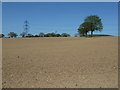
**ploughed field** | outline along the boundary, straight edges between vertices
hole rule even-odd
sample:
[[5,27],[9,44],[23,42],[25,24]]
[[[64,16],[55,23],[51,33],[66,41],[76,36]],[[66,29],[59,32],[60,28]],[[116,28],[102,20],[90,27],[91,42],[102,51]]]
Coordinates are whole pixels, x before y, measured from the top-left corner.
[[25,38],[6,38],[2,39],[2,71],[2,82],[3,88],[117,88],[118,86],[118,65],[117,67],[118,61],[118,37],[112,36],[109,36],[105,37],[96,37],[92,38],[78,37],[57,37]]

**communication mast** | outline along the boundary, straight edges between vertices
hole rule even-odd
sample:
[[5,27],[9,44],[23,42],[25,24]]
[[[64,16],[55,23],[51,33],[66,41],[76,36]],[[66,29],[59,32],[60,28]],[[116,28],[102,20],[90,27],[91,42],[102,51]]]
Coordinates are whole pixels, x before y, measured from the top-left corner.
[[24,27],[25,37],[28,33],[29,29],[29,22],[26,20],[24,23]]

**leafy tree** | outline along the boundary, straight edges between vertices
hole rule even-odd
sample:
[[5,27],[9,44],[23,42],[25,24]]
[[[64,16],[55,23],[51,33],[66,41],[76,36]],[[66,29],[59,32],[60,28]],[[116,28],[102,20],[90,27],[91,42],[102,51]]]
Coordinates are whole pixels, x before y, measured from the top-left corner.
[[82,23],[78,29],[78,33],[79,32],[81,36],[86,36],[87,38],[87,33],[92,29],[90,28],[94,27],[94,24],[90,22],[86,22]]
[[78,32],[80,35],[81,36],[85,36],[85,30],[83,28],[79,28],[78,31]]
[[50,33],[48,33],[43,36],[45,37],[50,37]]
[[33,35],[29,33],[29,35],[28,33],[26,37],[33,37]]
[[16,37],[19,35],[15,34],[17,33],[12,32],[8,33],[8,36],[13,37],[11,38]]
[[70,37],[70,34],[64,33],[62,33],[61,36],[64,37]]
[[41,37],[39,35],[35,35],[34,37]]
[[61,37],[61,35],[60,34],[56,34],[56,37]]
[[85,18],[87,19],[83,20],[86,22],[90,22],[94,24],[92,28],[91,26],[90,32],[91,30],[91,36],[93,36],[93,32],[96,31],[102,31],[103,27],[101,19],[98,17],[100,16],[92,15]]
[[43,36],[47,37],[56,37],[56,34],[54,33],[48,33]]
[[2,38],[6,36],[4,34],[0,34],[0,38]]
[[45,34],[42,32],[40,32],[39,36],[42,37],[44,37]]
[[86,36],[87,38],[87,33],[86,29],[82,28],[78,29],[78,31],[81,37],[82,36]]
[[56,37],[56,34],[55,33],[51,33],[51,37]]

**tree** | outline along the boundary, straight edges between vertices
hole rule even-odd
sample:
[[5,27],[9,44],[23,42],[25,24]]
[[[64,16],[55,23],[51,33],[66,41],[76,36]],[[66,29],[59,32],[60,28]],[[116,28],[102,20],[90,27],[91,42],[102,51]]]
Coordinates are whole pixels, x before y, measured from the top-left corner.
[[12,32],[8,33],[8,36],[13,37],[11,38],[16,37],[19,35],[15,34],[17,33]]
[[29,35],[28,33],[26,37],[33,37],[33,35],[29,33]]
[[64,37],[70,37],[70,34],[64,33],[62,33],[61,36]]
[[91,30],[91,36],[93,36],[93,32],[96,31],[102,31],[103,27],[101,19],[98,17],[100,16],[92,15],[85,18],[87,19],[83,20],[86,22],[90,22],[94,24],[94,27],[91,27],[90,32]]
[[61,35],[60,34],[56,34],[56,37],[61,37]]
[[20,36],[25,37],[26,36],[26,32],[22,32],[20,35]]
[[87,33],[92,29],[90,28],[94,27],[94,24],[90,22],[86,22],[82,23],[78,29],[78,33],[79,32],[81,36],[86,36],[87,38]]
[[50,34],[48,33],[43,36],[45,37],[50,37]]
[[39,36],[42,37],[44,37],[45,34],[42,32],[40,32]]
[[39,35],[35,35],[34,37],[41,37]]
[[0,38],[3,38],[5,35],[4,34],[0,34]]
[[86,33],[85,29],[81,28],[80,29],[79,27],[78,32],[80,35],[81,36],[85,36],[85,31]]
[[56,34],[54,33],[48,33],[43,36],[47,37],[56,37]]
[[56,34],[55,33],[51,33],[51,37],[56,37]]

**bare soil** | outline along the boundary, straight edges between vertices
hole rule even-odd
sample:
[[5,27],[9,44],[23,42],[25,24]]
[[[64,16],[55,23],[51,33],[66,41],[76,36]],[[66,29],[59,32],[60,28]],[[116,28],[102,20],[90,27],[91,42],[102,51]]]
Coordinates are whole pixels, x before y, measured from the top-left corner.
[[3,61],[2,66],[2,73],[3,77],[2,82],[3,88],[117,88],[118,86],[118,37],[113,36],[110,36],[106,37],[99,37],[89,38],[73,37],[69,37],[63,38],[65,37],[38,38],[4,38],[2,41],[3,48],[2,57]]
[[0,38],[0,89],[2,89],[2,38]]

